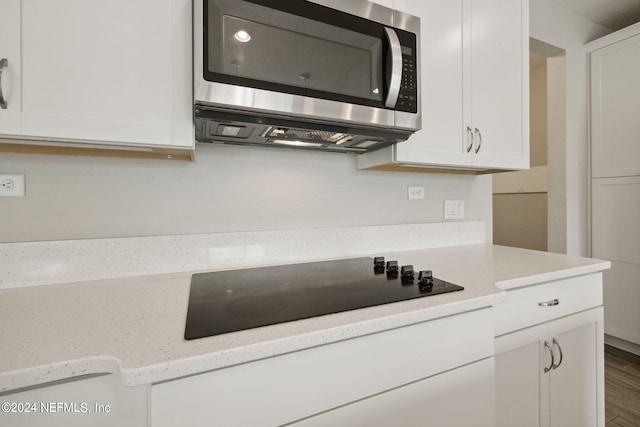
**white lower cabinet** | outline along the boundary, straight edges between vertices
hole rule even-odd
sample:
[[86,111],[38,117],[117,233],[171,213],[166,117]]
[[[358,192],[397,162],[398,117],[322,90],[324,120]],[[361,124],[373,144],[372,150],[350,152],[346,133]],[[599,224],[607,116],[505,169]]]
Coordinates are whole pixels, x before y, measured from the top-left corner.
[[0,427],[113,427],[144,427],[149,425],[148,407],[149,403],[149,385],[130,387],[123,386],[120,379],[112,374],[101,376],[70,380],[9,394],[0,394],[0,401],[3,405],[0,414]]
[[536,341],[498,354],[495,358],[496,368],[495,375],[497,427],[498,426],[540,427],[540,361],[539,342]]
[[427,426],[450,427],[472,426],[477,427],[495,427],[495,419],[493,386],[494,382],[494,359],[490,358],[365,399],[292,424],[291,426],[302,427],[348,426],[353,427],[422,427]]
[[[603,309],[601,305],[601,274],[568,280],[570,282],[581,279],[585,281],[584,293],[591,294],[599,289],[600,303],[594,303],[589,296],[574,293],[572,303],[579,305],[572,314],[566,315],[561,310],[566,297],[549,299],[546,293],[550,288],[558,288],[558,294],[573,283],[556,282],[549,285],[540,285],[540,298],[535,298],[536,286],[513,292],[514,297],[504,305],[521,305],[527,298],[538,314],[542,313],[543,321],[535,321],[526,327],[496,337],[495,376],[497,426],[544,427],[574,427],[604,426],[604,374]],[[519,317],[536,318],[523,310]],[[557,317],[552,313],[558,308]]]
[[153,385],[151,391],[151,426],[158,427],[188,425],[193,427],[216,425],[228,427],[237,426],[270,427],[293,423],[300,426],[327,425],[384,425],[389,426],[458,425],[493,426],[495,418],[493,391],[493,309],[483,309],[334,343],[189,377]]

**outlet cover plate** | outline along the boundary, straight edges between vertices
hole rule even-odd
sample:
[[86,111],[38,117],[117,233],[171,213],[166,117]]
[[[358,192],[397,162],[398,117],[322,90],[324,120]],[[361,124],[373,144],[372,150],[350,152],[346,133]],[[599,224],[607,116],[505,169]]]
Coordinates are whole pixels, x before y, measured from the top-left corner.
[[25,174],[0,174],[0,197],[21,197],[25,196]]
[[420,186],[415,186],[413,187],[409,187],[407,188],[408,198],[409,200],[413,200],[424,199],[425,197],[424,191],[424,187]]

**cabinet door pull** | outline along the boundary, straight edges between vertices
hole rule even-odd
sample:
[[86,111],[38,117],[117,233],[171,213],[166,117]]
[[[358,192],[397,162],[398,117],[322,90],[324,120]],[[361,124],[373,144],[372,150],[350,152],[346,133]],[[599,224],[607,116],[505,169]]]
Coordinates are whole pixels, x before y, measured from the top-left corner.
[[553,351],[551,345],[546,341],[544,341],[544,345],[547,350],[548,350],[551,357],[551,362],[549,366],[544,368],[544,372],[547,373],[553,369],[554,369],[555,364],[555,360]]
[[473,147],[474,143],[474,136],[473,131],[468,125],[466,129],[467,131],[467,138],[468,142],[469,142],[467,147],[466,152],[469,153]]
[[482,142],[482,135],[478,128],[475,128],[475,132],[477,135],[478,144],[476,150],[475,148],[475,153],[477,154],[481,148]]
[[554,299],[552,300],[543,302],[539,302],[538,305],[544,307],[555,306],[559,304],[559,299]]
[[2,72],[4,68],[8,65],[8,62],[6,58],[2,58],[1,60],[0,58],[0,108],[3,109],[7,109],[7,103],[3,96],[2,89]]
[[552,360],[552,367],[553,369],[557,369],[562,363],[563,359],[563,354],[561,346],[555,338],[553,338],[552,343],[555,346],[557,346],[559,352],[559,356],[560,358],[557,364],[553,364],[553,357]]

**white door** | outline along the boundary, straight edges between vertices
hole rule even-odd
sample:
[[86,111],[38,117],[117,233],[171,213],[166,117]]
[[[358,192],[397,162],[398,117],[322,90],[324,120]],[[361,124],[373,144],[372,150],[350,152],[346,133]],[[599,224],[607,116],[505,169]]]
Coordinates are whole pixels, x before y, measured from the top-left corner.
[[0,89],[6,106],[0,109],[0,135],[5,134],[14,135],[18,133],[20,128],[20,66],[21,62],[20,51],[20,0],[2,0],[0,7],[0,59],[3,63],[1,72]]
[[398,9],[421,18],[421,28],[420,49],[422,129],[411,136],[409,140],[397,145],[396,160],[400,162],[460,166],[470,166],[470,155],[465,151],[466,135],[463,128],[462,45],[462,0],[441,1],[437,0],[395,0],[394,6]]
[[[172,33],[174,26],[172,0],[101,1],[97,0],[22,0],[22,131],[23,136],[122,143],[137,143],[163,146],[172,144],[173,87],[172,80],[175,69],[172,56]],[[183,85],[190,97],[190,80],[186,80]]]
[[529,16],[525,8],[528,2],[519,0],[474,0],[470,2],[471,18],[471,68],[471,121],[475,136],[473,166],[492,168],[529,168],[528,144],[522,143],[528,140],[528,119],[525,121],[525,105],[528,100],[528,83],[524,76],[528,69],[524,67],[528,61],[528,48],[525,53],[523,46],[528,46],[528,23],[522,18]]
[[607,177],[640,175],[640,86],[640,34],[591,53],[591,105],[592,177]]
[[539,341],[531,343],[497,355],[496,359],[496,376],[495,381],[496,393],[497,427],[540,427],[540,372]]
[[359,401],[292,424],[295,427],[314,427],[337,426],[362,427],[422,427],[427,426],[450,427],[470,426],[479,427],[495,427],[495,421],[493,385],[494,361],[492,358],[478,362]]
[[592,323],[561,334],[556,337],[557,344],[554,350],[557,359],[562,352],[561,360],[556,360],[556,369],[551,370],[549,379],[550,387],[549,401],[550,415],[550,426],[555,427],[589,427],[597,425],[597,417],[596,356],[596,324]]

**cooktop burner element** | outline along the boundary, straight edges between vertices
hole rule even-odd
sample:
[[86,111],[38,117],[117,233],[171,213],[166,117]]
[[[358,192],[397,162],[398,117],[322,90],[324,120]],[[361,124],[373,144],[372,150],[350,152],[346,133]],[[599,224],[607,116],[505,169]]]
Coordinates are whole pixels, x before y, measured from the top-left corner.
[[412,265],[401,266],[399,274],[397,261],[388,261],[386,265],[383,257],[371,258],[359,258],[340,260],[194,274],[192,277],[185,333],[185,339],[189,340],[346,311],[455,291],[463,290],[463,287],[434,278],[430,270],[419,271],[417,285]]

